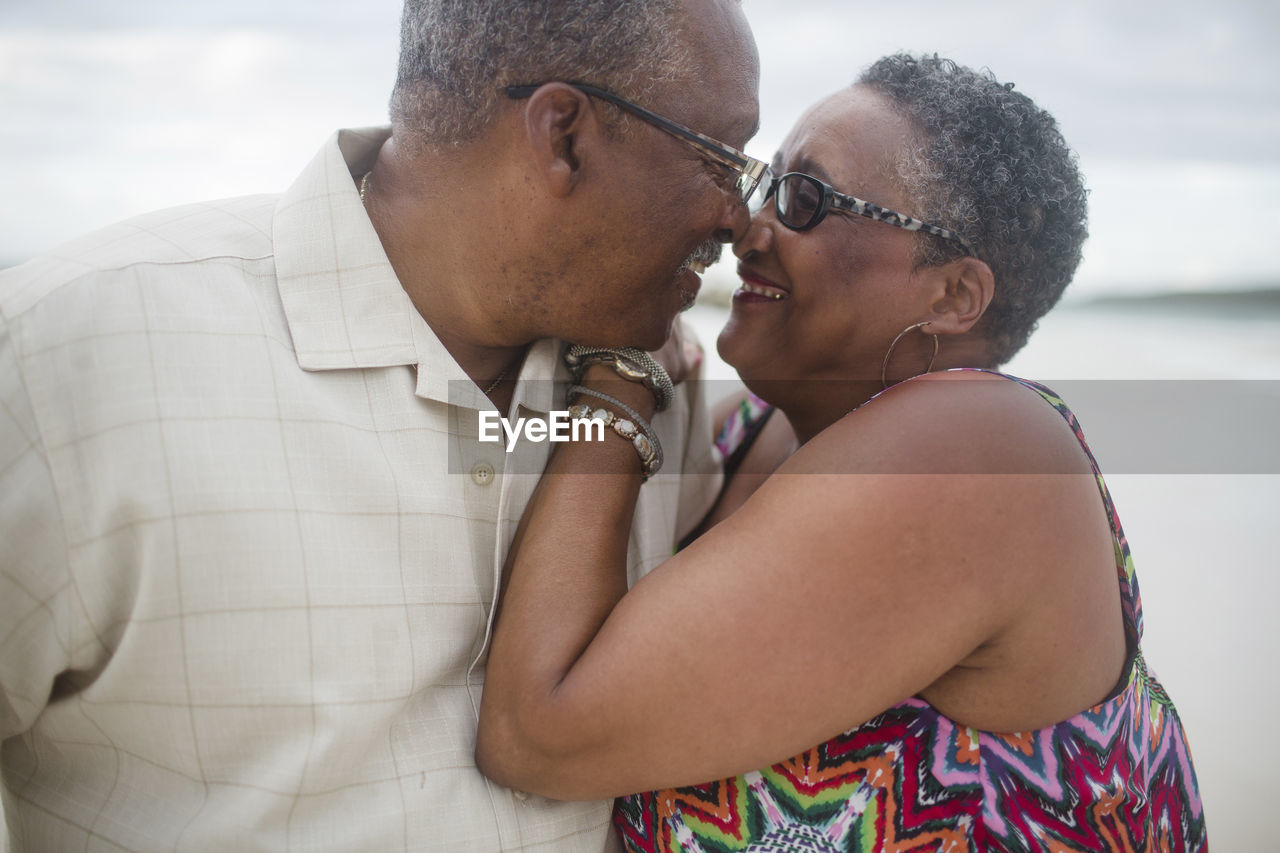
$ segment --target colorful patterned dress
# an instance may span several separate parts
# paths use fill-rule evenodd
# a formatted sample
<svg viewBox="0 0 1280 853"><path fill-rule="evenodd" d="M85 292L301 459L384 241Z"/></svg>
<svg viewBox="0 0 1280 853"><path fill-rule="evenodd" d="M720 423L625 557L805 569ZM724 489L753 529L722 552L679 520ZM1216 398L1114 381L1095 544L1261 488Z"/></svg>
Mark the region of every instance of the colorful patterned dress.
<svg viewBox="0 0 1280 853"><path fill-rule="evenodd" d="M759 771L704 785L644 793L617 800L614 824L627 851L682 851L686 853L793 851L1195 851L1207 850L1205 821L1187 742L1176 709L1141 655L1142 614L1137 582L1127 542L1107 489L1074 415L1054 392L1035 383L1009 377L1039 394L1062 415L1089 456L1112 528L1128 651L1123 675L1113 694L1096 706L1051 727L1019 734L986 732L958 725L921 699L912 698L802 754ZM723 434L726 458L736 449L731 437L747 435L764 409L758 398L745 404Z"/></svg>

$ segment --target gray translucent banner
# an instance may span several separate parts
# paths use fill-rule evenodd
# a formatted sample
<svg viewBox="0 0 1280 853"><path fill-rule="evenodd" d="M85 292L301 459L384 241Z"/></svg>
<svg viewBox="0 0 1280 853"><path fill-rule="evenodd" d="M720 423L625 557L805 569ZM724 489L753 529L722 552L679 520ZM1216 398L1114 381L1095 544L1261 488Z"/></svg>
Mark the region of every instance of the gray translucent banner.
<svg viewBox="0 0 1280 853"><path fill-rule="evenodd" d="M1103 474L1280 474L1280 380L1036 380L1056 392L1076 415ZM513 444L503 427L495 425L496 411L483 417L479 408L488 402L469 383L460 383L456 395L451 387L460 439L450 444L449 472L472 473L478 465L489 464L500 473L535 474L541 471L554 444L546 439L538 444L522 434ZM838 399L849 394L848 383L787 382L787 393L801 392ZM745 392L738 381L703 382L701 399L713 403ZM978 383L919 383L916 388L939 395L939 412L945 411L942 398ZM564 409L564 399L549 388L527 389L525 399L552 400L552 409ZM518 418L546 418L546 413L519 405L506 415L509 427L515 427ZM488 434L503 433L500 442L479 442L479 436L487 428ZM949 473L925 470L906 464L902 473ZM654 424L660 428L679 428L659 415ZM678 460L668 459L664 472L675 473ZM1046 471L1004 470L999 473L1053 473ZM853 470L833 473L867 473ZM605 439L622 440L608 434Z"/></svg>
<svg viewBox="0 0 1280 853"><path fill-rule="evenodd" d="M1058 393L1075 413L1104 474L1280 474L1280 380L1065 380L1042 382Z"/></svg>

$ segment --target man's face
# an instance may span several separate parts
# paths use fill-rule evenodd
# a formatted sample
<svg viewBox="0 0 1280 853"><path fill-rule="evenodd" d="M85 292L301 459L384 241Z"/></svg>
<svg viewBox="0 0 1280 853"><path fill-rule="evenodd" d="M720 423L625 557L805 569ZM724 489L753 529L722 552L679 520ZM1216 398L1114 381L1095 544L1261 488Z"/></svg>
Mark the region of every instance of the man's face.
<svg viewBox="0 0 1280 853"><path fill-rule="evenodd" d="M579 342L657 348L667 338L675 315L695 297L701 280L688 261L707 264L719 258L721 243L746 227L748 217L736 194L738 170L725 164L711 148L694 144L653 124L628 116L629 130L614 148L618 164L606 209L600 210L600 224L607 234L592 255L605 258L594 272L586 270L588 291L578 295L597 320L588 340L579 335ZM690 68L681 70L681 81L656 88L643 107L733 148L742 149L758 125L758 59L749 29L736 0L686 0L684 34Z"/></svg>

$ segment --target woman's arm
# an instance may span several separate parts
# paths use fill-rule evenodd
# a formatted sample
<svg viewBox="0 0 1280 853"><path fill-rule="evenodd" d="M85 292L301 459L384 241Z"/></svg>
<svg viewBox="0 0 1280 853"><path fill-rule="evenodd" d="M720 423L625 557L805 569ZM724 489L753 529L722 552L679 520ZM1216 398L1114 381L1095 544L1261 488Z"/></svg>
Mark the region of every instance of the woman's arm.
<svg viewBox="0 0 1280 853"><path fill-rule="evenodd" d="M490 654L476 755L481 771L505 785L564 799L593 798L721 778L772 763L821 742L932 686L965 659L979 659L1020 686L1058 665L1054 644L1091 651L1088 633L1099 628L1095 605L1070 592L1074 565L1110 551L1093 476L1040 413L1004 388L957 398L942 406L919 388L903 387L837 424L804 446L734 514L625 592L626 540L640 480L634 451L624 441L560 444L517 532L507 570L507 587ZM1023 704L1013 710L1031 723L1076 700L1047 689L1028 697L997 680L991 697L997 710L1006 692ZM1090 700L1061 717L1099 701L1117 674L1117 660ZM964 686L940 698L965 708ZM1065 609L1053 602L1069 593L1076 597Z"/></svg>
<svg viewBox="0 0 1280 853"><path fill-rule="evenodd" d="M726 457L725 479L715 504L684 544L691 541L735 512L777 469L797 448L796 436L784 413L779 410L772 410L758 416L767 419L751 437L744 439L750 442L745 451L734 450L743 454L731 471ZM744 403L750 393L744 389L741 394L734 394L718 402L712 410L712 420L718 436L722 434L730 419Z"/></svg>

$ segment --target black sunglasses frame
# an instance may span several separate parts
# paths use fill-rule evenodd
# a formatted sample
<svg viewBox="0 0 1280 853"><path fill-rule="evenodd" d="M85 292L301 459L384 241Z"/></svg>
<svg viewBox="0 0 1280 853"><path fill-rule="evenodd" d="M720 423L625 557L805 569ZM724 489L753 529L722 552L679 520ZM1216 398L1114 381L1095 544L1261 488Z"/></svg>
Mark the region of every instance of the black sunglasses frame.
<svg viewBox="0 0 1280 853"><path fill-rule="evenodd" d="M791 230L802 232L814 228L832 211L860 216L907 230L927 233L958 243L970 257L978 257L970 243L955 231L914 218L873 203L840 192L816 177L800 172L789 172L775 177L766 176L767 188L760 200L758 209L762 209L771 197L775 197L775 209L779 222ZM801 179L817 189L821 198L818 206L806 221L794 222L785 209L791 205L778 205L776 198L779 188L784 181Z"/></svg>

